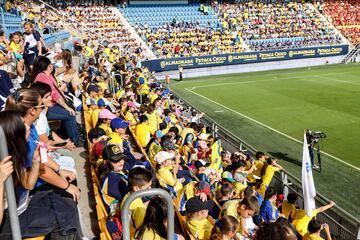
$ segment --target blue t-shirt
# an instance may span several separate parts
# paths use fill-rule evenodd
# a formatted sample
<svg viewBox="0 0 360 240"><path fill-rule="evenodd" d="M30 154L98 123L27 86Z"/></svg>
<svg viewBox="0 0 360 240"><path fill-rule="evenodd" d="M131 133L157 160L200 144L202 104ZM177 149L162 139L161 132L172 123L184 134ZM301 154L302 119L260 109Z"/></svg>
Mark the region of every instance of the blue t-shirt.
<svg viewBox="0 0 360 240"><path fill-rule="evenodd" d="M37 146L36 140L38 142L40 141L39 138L38 134L34 125L32 124L30 127L30 133L28 141L28 155L25 163L25 167L28 169L32 167L32 159ZM35 188L37 188L45 182L39 178L38 179L36 183Z"/></svg>

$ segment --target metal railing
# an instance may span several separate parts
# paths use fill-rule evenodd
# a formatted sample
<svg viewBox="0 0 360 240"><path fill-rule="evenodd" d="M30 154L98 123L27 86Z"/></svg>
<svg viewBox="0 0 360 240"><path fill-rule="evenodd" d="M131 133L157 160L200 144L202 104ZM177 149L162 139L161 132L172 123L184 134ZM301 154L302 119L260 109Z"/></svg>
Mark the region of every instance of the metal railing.
<svg viewBox="0 0 360 240"><path fill-rule="evenodd" d="M12 234L12 239L15 240L20 240L22 239L19 221L17 213L17 207L14 188L12 176L11 174L7 179L5 183L5 186L7 202ZM7 140L6 139L5 134L2 128L0 126L0 161L5 158L4 157L8 156Z"/></svg>
<svg viewBox="0 0 360 240"><path fill-rule="evenodd" d="M130 205L135 199L150 196L158 195L162 196L165 200L167 205L167 240L173 240L174 238L174 214L173 201L169 193L164 190L155 188L154 189L144 190L132 193L125 201L121 212L121 216L123 227L123 239L126 240L130 240L130 213L129 209Z"/></svg>
<svg viewBox="0 0 360 240"><path fill-rule="evenodd" d="M343 209L336 205L332 208L322 213L317 216L318 219L329 224L333 239L342 240L351 240L360 239L360 220L359 220ZM231 151L245 151L253 155L257 152L256 148L246 142L223 127L215 121L207 116L205 116L200 119L203 124L212 128L212 131L215 137L219 137L222 141L224 149ZM289 172L284 169L282 172L275 175L272 185L278 190L280 190L285 196L290 192L294 192L298 194L299 198L298 200L299 206L303 206L303 197L301 183L299 179ZM192 105L186 102L174 93L172 93L176 101L184 107L186 113L191 114L192 111L201 112ZM318 193L315 199L317 206L321 206L330 202L330 200Z"/></svg>
<svg viewBox="0 0 360 240"><path fill-rule="evenodd" d="M360 44L357 44L344 58L341 62L346 64L354 61L355 58L359 55L360 51Z"/></svg>

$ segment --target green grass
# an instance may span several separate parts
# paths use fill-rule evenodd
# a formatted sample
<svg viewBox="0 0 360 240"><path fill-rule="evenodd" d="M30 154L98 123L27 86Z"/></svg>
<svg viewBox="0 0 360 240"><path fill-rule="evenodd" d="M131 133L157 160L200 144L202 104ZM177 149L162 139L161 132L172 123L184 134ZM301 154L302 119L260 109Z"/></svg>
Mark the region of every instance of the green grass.
<svg viewBox="0 0 360 240"><path fill-rule="evenodd" d="M260 150L268 152L281 159L281 163L292 173L300 178L301 168L298 163L302 156L302 145L294 140L302 141L304 129L319 130L325 132L327 137L322 144L322 150L335 157L322 155L322 164L323 168L321 173L315 173L315 183L318 191L327 197L336 201L339 205L360 219L360 209L356 204L360 196L358 185L360 181L360 146L360 65L354 64L350 65L339 65L249 73L211 76L199 78L187 79L181 82L173 82L169 85L173 91L205 113L224 127ZM341 161L351 164L354 168L345 164Z"/></svg>

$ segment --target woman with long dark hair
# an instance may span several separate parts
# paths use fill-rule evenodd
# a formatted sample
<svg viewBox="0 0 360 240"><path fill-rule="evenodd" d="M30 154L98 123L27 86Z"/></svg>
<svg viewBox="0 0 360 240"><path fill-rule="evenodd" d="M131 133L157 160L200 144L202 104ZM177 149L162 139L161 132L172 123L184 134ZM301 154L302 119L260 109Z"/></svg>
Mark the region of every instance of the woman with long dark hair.
<svg viewBox="0 0 360 240"><path fill-rule="evenodd" d="M11 110L0 112L0 125L4 131L6 137L9 154L13 163L13 177L19 216L19 221L22 234L23 237L32 237L45 235L49 235L51 239L62 239L70 240L75 239L78 227L77 211L74 203L71 199L66 200L53 192L42 192L36 191L31 194L32 198L29 198L30 191L37 186L40 169L40 155L38 146L32 155L27 140L32 138L31 128L27 127L26 121L28 118L22 118L19 112ZM10 221L8 211L5 210L4 217L0 224L0 239L12 239ZM24 102L24 105L31 105L30 96L20 96L17 101L22 98L29 100ZM73 220L69 220L70 224L66 224L64 220L68 220L69 216L73 217ZM35 109L28 109L26 113L33 114ZM60 230L64 226L69 226L70 231L66 230ZM66 214L62 216L58 214L60 211ZM30 154L32 159L27 158ZM48 171L45 167L44 171ZM55 216L59 216L58 220Z"/></svg>
<svg viewBox="0 0 360 240"><path fill-rule="evenodd" d="M5 110L10 110L17 111L20 115L25 125L29 127L30 131L27 144L27 154L21 156L27 156L27 158L21 158L26 168L30 168L32 165L32 158L36 150L37 142L39 142L39 137L33 123L37 120L45 105L42 104L42 100L38 92L30 89L20 89L9 96L6 101ZM42 164L44 170L40 172L40 177L36 184L36 190L47 186L51 186L56 190L64 195L71 197L74 201L78 201L80 197L80 192L77 187L66 180L68 177L72 182L75 178L75 173L61 169L60 166L49 157L47 163ZM20 145L14 149L20 149Z"/></svg>
<svg viewBox="0 0 360 240"><path fill-rule="evenodd" d="M39 175L40 164L38 146L35 150L30 163L26 158L28 151L27 138L29 134L30 129L26 129L26 126L23 121L19 113L15 111L5 111L0 113L0 125L4 131L7 141L7 145L10 157L11 155L14 168L13 177L14 186L17 188L22 187L31 191L34 187Z"/></svg>
<svg viewBox="0 0 360 240"><path fill-rule="evenodd" d="M54 69L53 65L48 57L41 56L36 59L34 63L33 70L31 78L32 82L41 82L47 84L51 87L51 94L53 102L53 106L48 109L47 116L48 120L60 120L64 125L67 135L76 146L80 142L78 130L75 117L75 112L73 108L66 103L64 94L53 76Z"/></svg>
<svg viewBox="0 0 360 240"><path fill-rule="evenodd" d="M139 240L158 239L167 239L167 212L168 210L165 199L159 196L154 196L150 201L146 210L145 219L144 217L143 225L136 231L135 235L135 239ZM184 237L174 233L174 239L184 240Z"/></svg>

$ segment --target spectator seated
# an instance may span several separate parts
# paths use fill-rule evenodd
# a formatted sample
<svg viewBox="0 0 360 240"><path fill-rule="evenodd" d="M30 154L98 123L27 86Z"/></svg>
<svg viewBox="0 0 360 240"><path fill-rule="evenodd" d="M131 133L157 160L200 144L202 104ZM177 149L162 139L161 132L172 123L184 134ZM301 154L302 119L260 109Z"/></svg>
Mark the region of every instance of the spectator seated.
<svg viewBox="0 0 360 240"><path fill-rule="evenodd" d="M143 39L148 42L151 50L156 53L159 58L164 58L181 57L215 55L225 53L236 53L244 51L243 41L237 35L228 31L221 32L220 30L202 27L196 24L188 23L180 23L178 24L166 24L163 26L156 28L150 28L146 25L135 26L135 28Z"/></svg>
<svg viewBox="0 0 360 240"><path fill-rule="evenodd" d="M140 48L140 46L136 40L130 37L129 30L125 29L121 22L116 15L113 9L100 6L93 6L89 7L81 6L75 6L73 7L67 7L64 11L69 18L69 20L77 29L81 29L85 34L89 40L88 44L90 47L93 45L92 41L96 42L99 38L103 41L110 43L119 47L123 50L135 48ZM106 53L107 55L110 53Z"/></svg>
<svg viewBox="0 0 360 240"><path fill-rule="evenodd" d="M251 50L259 51L276 49L291 48L299 48L307 46L333 45L341 43L340 37L335 33L333 28L321 20L321 16L316 10L312 4L308 3L302 3L291 1L287 2L279 1L263 2L245 1L240 1L240 3L232 4L215 4L220 19L223 30L229 30L239 34L249 46Z"/></svg>
<svg viewBox="0 0 360 240"><path fill-rule="evenodd" d="M322 9L330 18L335 27L340 30L349 41L354 44L360 43L360 2L356 0L342 0L338 1L332 0L326 0L321 7Z"/></svg>

